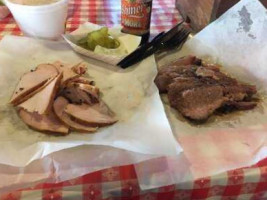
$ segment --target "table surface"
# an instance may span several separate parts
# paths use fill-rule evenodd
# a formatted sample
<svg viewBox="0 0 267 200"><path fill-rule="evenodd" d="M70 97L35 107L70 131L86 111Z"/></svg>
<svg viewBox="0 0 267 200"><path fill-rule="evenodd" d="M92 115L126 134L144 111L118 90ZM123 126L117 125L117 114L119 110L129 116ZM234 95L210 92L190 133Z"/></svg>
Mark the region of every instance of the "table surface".
<svg viewBox="0 0 267 200"><path fill-rule="evenodd" d="M78 28L80 24L89 21L96 24L105 25L110 27L114 25L120 24L120 19L121 9L120 0L70 0L66 32L70 32ZM151 23L151 33L154 34L170 29L171 27L182 19L178 12L175 8L175 0L153 0L153 9ZM22 35L22 34L19 28L11 15L10 14L7 18L0 20L0 39L5 35L13 34L11 35Z"/></svg>
<svg viewBox="0 0 267 200"><path fill-rule="evenodd" d="M133 165L121 166L99 171L71 180L55 184L47 183L40 184L33 187L0 195L0 200L53 199L53 200L70 199L92 199L96 200L103 199L121 199L152 200L175 199L175 200L184 199L267 199L267 159L254 166L247 168L239 169L231 171L212 177L208 177L191 182L163 187L147 191L141 191L138 182L134 167ZM69 15L67 23L67 31L73 31L82 23L88 21L102 25L112 26L120 23L120 4L119 0L71 0L69 7ZM151 33L154 34L167 30L182 19L175 8L175 4L174 0L153 0L153 10L151 26ZM13 34L14 35L22 35L22 34L11 15L0 21L0 39L5 35Z"/></svg>

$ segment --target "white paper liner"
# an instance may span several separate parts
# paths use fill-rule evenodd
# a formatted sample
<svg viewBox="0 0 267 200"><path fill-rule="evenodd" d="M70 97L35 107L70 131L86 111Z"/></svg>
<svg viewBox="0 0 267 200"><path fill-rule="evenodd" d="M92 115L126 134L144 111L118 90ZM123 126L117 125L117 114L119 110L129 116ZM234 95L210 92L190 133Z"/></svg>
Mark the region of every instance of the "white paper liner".
<svg viewBox="0 0 267 200"><path fill-rule="evenodd" d="M101 28L101 26L89 22L85 22L87 23L82 24L78 29L68 34L63 35L63 37L73 49L76 52L88 57L96 59L104 62L108 64L115 65L124 58L127 54L123 54L119 53L112 55L106 54L100 54L83 48L77 45L77 41L82 38L84 37L90 32L97 30ZM128 54L129 54L136 49L139 45L141 41L141 37L127 34L123 33L121 33L121 27L119 26L115 26L117 27L109 28L109 31L110 35L116 38L121 42L121 46L118 48L123 48L127 50ZM106 50L112 54L113 50Z"/></svg>
<svg viewBox="0 0 267 200"><path fill-rule="evenodd" d="M15 109L7 104L21 75L41 63L53 62L57 60L74 64L82 61L69 47L64 41L60 42L44 41L23 37L5 36L0 44L0 80L1 78L0 88L1 92L0 97L0 143L1 147L0 156L0 163L9 165L22 167L53 152L82 145L102 145L114 147L144 154L159 155L177 155L181 150L173 135L156 87L153 81L157 71L154 58L153 56L145 60L141 63L126 70L115 68L91 59L83 60L88 63L88 73L91 79L95 81L100 90L103 94L103 99L114 112L119 120L117 123L111 126L99 129L96 134L90 134L72 133L67 136L61 137L50 136L33 130L29 128L20 120L15 111Z"/></svg>
<svg viewBox="0 0 267 200"><path fill-rule="evenodd" d="M239 112L221 116L212 116L204 125L192 125L186 120L176 111L170 107L166 96L162 97L165 104L165 109L172 126L174 133L184 150L184 155L181 154L175 158L171 157L144 162L136 165L136 170L140 185L142 189L149 189L177 183L190 182L203 177L216 175L216 174L243 167L249 166L256 163L267 156L267 101L266 97L267 93L267 61L266 57L267 41L266 35L267 31L267 16L266 8L257 0L242 0L218 19L188 41L180 52L168 52L166 57L160 60L159 65L161 66L168 63L173 60L186 55L192 54L211 62L222 64L222 70L228 73L232 76L243 82L256 85L261 100L256 108L252 110ZM187 169L179 167L185 163L188 163ZM160 171L156 168L161 165L166 166ZM179 164L181 157L187 159ZM258 176L256 169L255 176Z"/></svg>

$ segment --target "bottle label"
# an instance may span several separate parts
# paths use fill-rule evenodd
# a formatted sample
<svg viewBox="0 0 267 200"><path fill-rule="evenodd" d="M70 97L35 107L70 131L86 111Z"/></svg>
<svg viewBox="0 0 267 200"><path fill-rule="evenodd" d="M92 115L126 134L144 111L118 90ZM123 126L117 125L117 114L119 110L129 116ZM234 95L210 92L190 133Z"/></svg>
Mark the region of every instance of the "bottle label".
<svg viewBox="0 0 267 200"><path fill-rule="evenodd" d="M123 32L125 32L137 35L142 35L148 33L150 28L150 21L152 9L152 0L122 0L121 17L121 23L123 27Z"/></svg>

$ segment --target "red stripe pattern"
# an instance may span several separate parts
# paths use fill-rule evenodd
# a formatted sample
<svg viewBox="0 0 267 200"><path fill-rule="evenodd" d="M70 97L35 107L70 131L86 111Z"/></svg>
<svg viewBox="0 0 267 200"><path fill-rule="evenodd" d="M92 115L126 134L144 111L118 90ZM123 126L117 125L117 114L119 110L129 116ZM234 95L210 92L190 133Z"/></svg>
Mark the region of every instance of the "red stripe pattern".
<svg viewBox="0 0 267 200"><path fill-rule="evenodd" d="M114 25L120 24L120 20L121 8L120 0L70 0L69 7L68 17L66 29L67 32L70 32L78 28L81 23L88 21L102 25L106 25L110 27ZM151 33L154 34L170 29L174 24L178 23L182 19L178 12L175 8L174 0L153 0L153 9L151 23ZM22 34L20 30L13 19L12 15L9 15L8 17L0 21L0 39L5 35L11 34L14 35L20 35Z"/></svg>
<svg viewBox="0 0 267 200"><path fill-rule="evenodd" d="M22 190L3 195L0 198L2 200L22 200L30 199L30 197L35 196L35 199L52 200L61 200L67 197L69 198L87 200L124 200L128 199L139 200L191 200L189 199L202 200L211 198L224 200L245 199L253 199L258 200L263 199L267 199L267 159L257 165L247 168L240 169L227 172L225 176L213 177L209 177L196 180L192 183L185 183L176 185L172 185L147 191L141 191L133 165L121 166L103 170L88 174L78 178L56 184L50 184L46 183L40 184L32 188ZM252 181L248 176L253 170L257 170L260 169L260 173L253 176L258 176L258 181Z"/></svg>

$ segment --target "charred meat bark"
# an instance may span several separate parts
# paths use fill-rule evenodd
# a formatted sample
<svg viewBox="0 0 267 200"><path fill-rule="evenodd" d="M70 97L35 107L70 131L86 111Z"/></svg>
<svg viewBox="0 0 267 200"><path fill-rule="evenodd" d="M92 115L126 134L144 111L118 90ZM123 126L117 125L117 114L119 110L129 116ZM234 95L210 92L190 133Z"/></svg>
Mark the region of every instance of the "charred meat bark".
<svg viewBox="0 0 267 200"><path fill-rule="evenodd" d="M68 99L71 103L81 104L84 103L91 105L99 102L99 89L96 87L89 84L79 83L70 81L65 87L64 87L60 94L61 95Z"/></svg>
<svg viewBox="0 0 267 200"><path fill-rule="evenodd" d="M198 121L203 121L205 120L216 111L223 108L228 108L240 110L247 110L252 109L258 104L251 98L258 92L255 86L240 83L235 79L221 72L219 66L207 64L202 64L201 60L189 55L188 57L184 57L173 63L160 69L156 78L155 81L160 93L167 93L169 101L171 106L176 109L184 116L190 119Z"/></svg>

